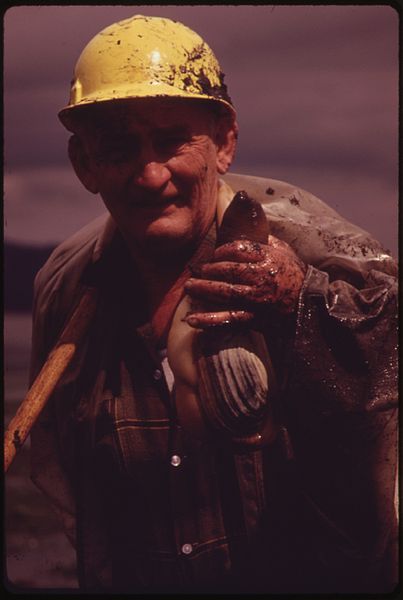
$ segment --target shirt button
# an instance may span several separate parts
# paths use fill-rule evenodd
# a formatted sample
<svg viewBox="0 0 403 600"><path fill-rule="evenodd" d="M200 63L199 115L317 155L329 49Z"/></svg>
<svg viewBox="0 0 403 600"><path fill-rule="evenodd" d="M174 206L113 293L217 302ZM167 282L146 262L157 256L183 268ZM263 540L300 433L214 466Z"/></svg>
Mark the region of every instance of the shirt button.
<svg viewBox="0 0 403 600"><path fill-rule="evenodd" d="M161 379L162 375L162 374L161 370L157 369L156 369L153 374L153 379L157 381Z"/></svg>
<svg viewBox="0 0 403 600"><path fill-rule="evenodd" d="M170 462L172 466L177 467L181 464L181 457L177 455L173 455Z"/></svg>
<svg viewBox="0 0 403 600"><path fill-rule="evenodd" d="M182 546L181 550L183 554L188 555L192 553L193 549L192 544L186 543Z"/></svg>

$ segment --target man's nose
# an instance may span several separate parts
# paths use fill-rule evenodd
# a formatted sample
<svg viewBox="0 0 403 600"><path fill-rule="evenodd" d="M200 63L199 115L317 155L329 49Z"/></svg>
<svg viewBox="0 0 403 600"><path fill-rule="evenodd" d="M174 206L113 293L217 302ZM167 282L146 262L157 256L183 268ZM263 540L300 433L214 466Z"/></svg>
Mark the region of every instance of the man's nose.
<svg viewBox="0 0 403 600"><path fill-rule="evenodd" d="M135 178L135 183L140 186L145 188L157 190L164 186L167 183L171 176L170 172L165 163L166 162L160 160L155 151L151 148L149 143L145 143L143 149L139 162L138 169Z"/></svg>
<svg viewBox="0 0 403 600"><path fill-rule="evenodd" d="M135 177L136 184L145 188L157 190L164 186L170 179L170 172L164 163L153 161L148 161L143 164Z"/></svg>

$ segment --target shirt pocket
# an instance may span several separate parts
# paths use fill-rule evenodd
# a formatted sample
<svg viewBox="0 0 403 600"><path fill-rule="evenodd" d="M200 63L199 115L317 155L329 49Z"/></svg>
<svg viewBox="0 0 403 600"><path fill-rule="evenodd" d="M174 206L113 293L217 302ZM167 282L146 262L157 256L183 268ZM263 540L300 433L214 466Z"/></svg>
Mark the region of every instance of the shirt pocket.
<svg viewBox="0 0 403 600"><path fill-rule="evenodd" d="M120 397L113 396L104 398L97 416L93 438L93 446L94 458L99 465L99 469L111 468L127 478L143 477L147 472L147 479L150 471L155 472L165 468L169 461L170 433L170 422L168 418L144 419L133 416L128 416L122 405L125 400Z"/></svg>

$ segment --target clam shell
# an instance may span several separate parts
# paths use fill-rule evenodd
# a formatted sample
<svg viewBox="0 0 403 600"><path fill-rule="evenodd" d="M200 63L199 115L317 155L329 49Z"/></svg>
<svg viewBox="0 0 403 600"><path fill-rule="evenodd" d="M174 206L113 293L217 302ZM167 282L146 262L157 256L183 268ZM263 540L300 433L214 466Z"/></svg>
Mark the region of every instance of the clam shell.
<svg viewBox="0 0 403 600"><path fill-rule="evenodd" d="M213 426L220 429L224 428L232 433L243 433L254 430L259 425L270 409L269 402L269 387L272 391L274 378L271 363L265 345L264 338L260 333L251 331L242 331L237 334L225 335L221 332L213 331L201 334L199 341L200 354L197 361L199 376L199 397L202 403L202 407Z"/></svg>

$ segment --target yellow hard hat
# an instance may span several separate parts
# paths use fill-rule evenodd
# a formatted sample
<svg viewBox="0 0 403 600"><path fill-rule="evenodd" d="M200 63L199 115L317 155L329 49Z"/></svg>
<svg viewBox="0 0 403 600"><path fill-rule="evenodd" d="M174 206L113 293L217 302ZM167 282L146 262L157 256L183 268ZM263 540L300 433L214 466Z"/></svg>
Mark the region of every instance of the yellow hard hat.
<svg viewBox="0 0 403 600"><path fill-rule="evenodd" d="M70 117L78 107L109 101L153 97L194 98L218 102L236 114L224 83L224 75L213 52L198 34L182 24L165 18L137 15L111 25L100 32L86 45L77 62L71 87L69 104L59 112L59 118L69 130Z"/></svg>

